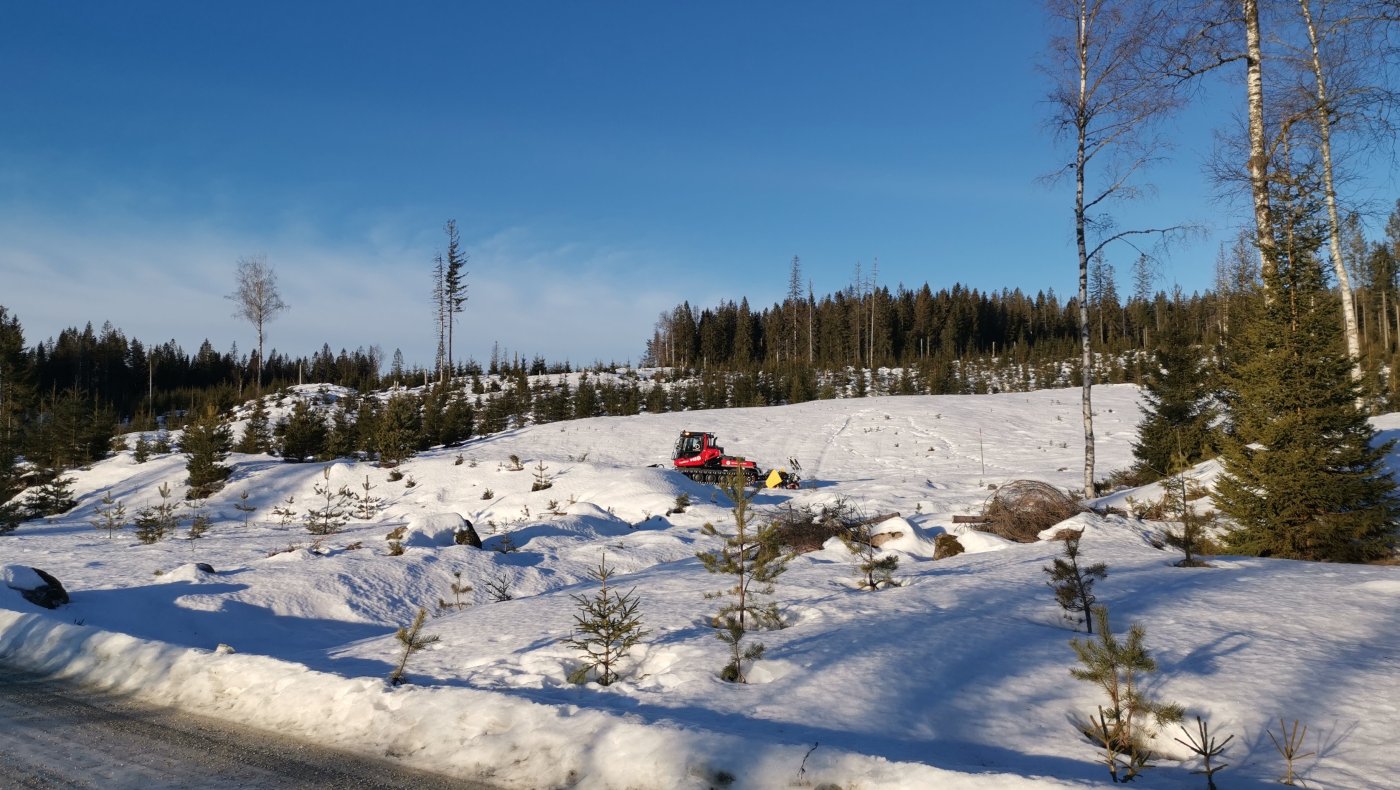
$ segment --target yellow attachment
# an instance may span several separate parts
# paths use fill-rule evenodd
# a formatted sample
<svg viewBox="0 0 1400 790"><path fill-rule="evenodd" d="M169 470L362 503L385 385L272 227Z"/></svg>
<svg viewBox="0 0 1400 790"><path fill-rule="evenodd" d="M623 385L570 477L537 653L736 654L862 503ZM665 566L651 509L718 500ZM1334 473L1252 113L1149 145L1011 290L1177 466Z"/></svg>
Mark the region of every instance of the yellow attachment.
<svg viewBox="0 0 1400 790"><path fill-rule="evenodd" d="M779 470L775 469L766 477L765 484L767 488L777 488L783 486L783 475Z"/></svg>

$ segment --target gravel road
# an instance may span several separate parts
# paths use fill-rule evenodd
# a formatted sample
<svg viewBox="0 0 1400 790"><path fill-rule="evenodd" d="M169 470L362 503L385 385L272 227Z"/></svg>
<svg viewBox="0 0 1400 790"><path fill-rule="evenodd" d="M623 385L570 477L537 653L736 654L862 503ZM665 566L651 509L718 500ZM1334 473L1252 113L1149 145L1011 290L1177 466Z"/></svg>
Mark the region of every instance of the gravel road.
<svg viewBox="0 0 1400 790"><path fill-rule="evenodd" d="M172 710L152 708L111 696L100 695L0 666L0 788L87 788L156 790L162 788L439 788L491 790L490 786L409 770L386 761L304 743L221 721Z"/></svg>

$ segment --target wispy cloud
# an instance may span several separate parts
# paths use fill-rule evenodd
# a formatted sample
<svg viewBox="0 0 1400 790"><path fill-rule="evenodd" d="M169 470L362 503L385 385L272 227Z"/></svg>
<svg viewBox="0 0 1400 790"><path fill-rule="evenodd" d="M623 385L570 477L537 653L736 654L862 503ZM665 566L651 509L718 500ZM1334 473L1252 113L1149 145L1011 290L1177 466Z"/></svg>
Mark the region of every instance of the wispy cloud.
<svg viewBox="0 0 1400 790"><path fill-rule="evenodd" d="M422 228L395 217L367 223L350 238L327 241L315 225L289 221L267 234L251 234L209 224L157 222L137 217L62 219L21 211L0 217L0 302L20 317L30 344L55 335L65 327L110 321L129 336L151 343L174 339L190 351L206 338L221 351L235 343L246 352L254 342L251 329L232 316L233 305L223 297L233 289L233 268L238 257L261 252L278 272L282 293L291 308L269 326L269 345L292 354L309 353L328 342L334 351L378 344L388 356L398 347L410 362L431 363L435 345L430 299L432 258L443 242L439 227ZM660 261L646 250L617 248L585 241L553 239L529 227L513 227L476 238L462 238L469 254L469 298L457 328L458 357L486 360L494 342L518 354L578 362L637 359L658 313L680 301L679 285L648 286Z"/></svg>

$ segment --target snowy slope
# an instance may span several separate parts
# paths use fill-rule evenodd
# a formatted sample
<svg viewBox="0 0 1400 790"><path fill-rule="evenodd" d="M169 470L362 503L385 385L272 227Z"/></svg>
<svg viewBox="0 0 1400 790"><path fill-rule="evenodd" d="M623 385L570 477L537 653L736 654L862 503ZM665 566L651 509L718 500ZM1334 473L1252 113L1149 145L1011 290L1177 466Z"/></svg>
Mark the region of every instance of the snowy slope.
<svg viewBox="0 0 1400 790"><path fill-rule="evenodd" d="M50 614L0 587L0 659L447 772L517 787L710 787L731 778L733 787L1051 787L1100 785L1109 777L1068 722L1099 704L1096 690L1069 678L1071 637L1040 570L1059 548L1053 541L1019 546L951 524L951 515L979 511L992 485L1029 477L1072 489L1083 473L1077 394L1065 390L980 396L924 396L816 402L787 407L592 419L526 428L410 459L397 483L371 464L332 463L331 484L359 489L367 476L384 509L319 542L299 525L280 527L270 511L291 496L298 511L311 506L323 467L236 455L233 480L203 507L216 520L207 537L143 546L127 531L110 540L87 522L105 491L134 509L154 501L162 481L183 493L183 457L166 455L137 465L128 452L76 473L80 504L69 514L0 537L0 563L37 566L65 581L74 602ZM1155 528L1126 519L1080 516L1086 556L1111 566L1098 591L1120 631L1139 621L1162 670L1152 689L1235 736L1220 781L1230 787L1269 787L1284 768L1265 731L1295 717L1311 727L1303 776L1313 787L1383 787L1400 765L1393 746L1400 713L1400 569L1218 557L1209 568L1176 568L1144 535ZM742 686L719 681L727 650L707 623L719 603L704 596L729 584L704 572L694 553L717 545L699 527L730 522L723 496L664 469L681 429L713 430L727 449L770 466L798 460L808 486L760 494L761 509L846 500L867 514L899 512L900 586L872 593L855 590L852 557L836 543L793 560L776 593L790 627L755 635L768 649ZM605 552L622 588L635 587L649 633L618 684L575 686L565 680L578 659L560 640L571 633L575 596L595 590L587 575ZM1109 385L1095 390L1101 472L1128 464L1138 413L1135 388ZM411 531L402 556L390 555L386 534L446 511L465 515L485 538L485 552ZM441 640L409 661L409 685L392 689L383 681L400 654L392 633L422 606L435 614L426 630ZM1155 787L1201 787L1189 764L1167 759L1143 780ZM969 553L933 562L930 539L942 530L964 534ZM470 607L445 609L456 573L474 586ZM234 506L244 491L256 509L247 523ZM487 583L508 586L513 600L494 601ZM539 463L554 485L531 493ZM682 492L695 503L688 511L666 515ZM1158 744L1171 755L1186 756L1167 734ZM511 454L526 468L509 472Z"/></svg>

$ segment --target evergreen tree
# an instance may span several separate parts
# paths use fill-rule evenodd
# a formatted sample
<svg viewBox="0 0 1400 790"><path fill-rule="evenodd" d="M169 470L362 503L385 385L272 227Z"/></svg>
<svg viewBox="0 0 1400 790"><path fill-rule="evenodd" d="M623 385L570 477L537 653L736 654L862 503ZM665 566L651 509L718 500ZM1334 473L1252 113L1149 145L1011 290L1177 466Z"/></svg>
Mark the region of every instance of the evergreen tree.
<svg viewBox="0 0 1400 790"><path fill-rule="evenodd" d="M1322 236L1311 191L1305 188L1281 190L1278 211L1280 236L1264 253L1272 257L1263 274L1264 299L1256 301L1231 350L1227 400L1230 424L1223 441L1224 474L1217 483L1215 501L1236 526L1225 538L1231 551L1307 560L1364 561L1387 556L1393 546L1400 509L1393 482L1382 463L1391 445L1374 445L1375 433L1362 409L1342 338L1336 298L1327 289L1317 252Z"/></svg>
<svg viewBox="0 0 1400 790"><path fill-rule="evenodd" d="M624 594L609 588L608 583L615 571L607 566L605 555L596 570L590 572L590 576L599 583L599 589L593 596L571 595L579 611L575 616L575 634L564 643L580 651L583 664L569 675L569 681L582 684L596 671L596 681L605 687L618 679L617 666L648 632L643 628L639 612L640 600L635 593L635 587Z"/></svg>
<svg viewBox="0 0 1400 790"><path fill-rule="evenodd" d="M229 425L221 419L214 407L210 405L204 409L196 419L185 427L181 448L187 458L188 487L186 499L203 499L216 492L231 473L231 469L221 463L228 457L232 441Z"/></svg>
<svg viewBox="0 0 1400 790"><path fill-rule="evenodd" d="M33 519L65 513L76 505L72 492L73 478L64 476L56 470L50 473L48 481L29 492L25 505L27 517Z"/></svg>
<svg viewBox="0 0 1400 790"><path fill-rule="evenodd" d="M1083 734L1105 749L1105 763L1115 783L1132 781L1146 766L1153 755L1148 745L1152 735L1149 719L1160 725L1179 721L1183 714L1179 705L1155 701L1148 696L1143 676L1155 672L1158 666L1144 645L1145 629L1137 623L1132 625L1126 639L1120 641L1111 630L1107 607L1093 607L1092 616L1098 627L1098 639L1072 639L1070 644L1082 666L1071 670L1072 677L1099 686L1107 696L1107 706L1100 705L1096 716L1078 725Z"/></svg>
<svg viewBox="0 0 1400 790"><path fill-rule="evenodd" d="M336 489L332 487L330 480L331 466L323 467L322 482L313 485L317 504L307 510L304 519L305 526L310 534L323 536L337 533L346 524L350 507L355 498L347 486Z"/></svg>
<svg viewBox="0 0 1400 790"><path fill-rule="evenodd" d="M253 399L252 409L239 442L235 449L240 453L253 454L270 452L273 446L273 437L268 413L263 397Z"/></svg>
<svg viewBox="0 0 1400 790"><path fill-rule="evenodd" d="M1081 567L1079 560L1079 546L1084 530L1066 530L1060 532L1057 537L1064 542L1063 557L1054 558L1052 565L1042 568L1050 578L1047 583L1055 590L1057 602L1066 611L1066 618L1077 624L1083 622L1088 633L1093 634L1093 622L1091 615L1097 597L1091 592L1095 582L1107 576L1107 565L1101 562Z"/></svg>
<svg viewBox="0 0 1400 790"><path fill-rule="evenodd" d="M381 465L394 466L406 459L422 446L422 422L419 398L401 392L391 397L380 414L375 439L375 446L378 452Z"/></svg>
<svg viewBox="0 0 1400 790"><path fill-rule="evenodd" d="M1139 427L1139 437L1133 448L1139 480L1155 480L1200 462L1214 455L1215 438L1212 425L1218 415L1211 378L1202 348L1192 344L1190 338L1180 325L1174 323L1161 338L1154 354L1154 365L1150 366L1143 383L1143 420Z"/></svg>
<svg viewBox="0 0 1400 790"><path fill-rule="evenodd" d="M115 531L123 529L126 524L126 507L120 500L113 499L109 490L102 498L100 505L94 507L94 518L90 523L98 530L107 530L109 540Z"/></svg>
<svg viewBox="0 0 1400 790"><path fill-rule="evenodd" d="M323 417L305 399L298 399L286 419L279 423L278 430L280 434L280 452L285 462L301 463L309 458L320 458L327 450L327 430Z"/></svg>
<svg viewBox="0 0 1400 790"><path fill-rule="evenodd" d="M139 433L133 447L133 460L139 464L143 464L148 461L152 452L152 445L144 433Z"/></svg>
<svg viewBox="0 0 1400 790"><path fill-rule="evenodd" d="M752 503L755 493L746 489L743 469L736 469L735 474L720 487L733 503L734 533L720 533L710 522L702 526L704 534L723 538L721 548L696 554L708 572L734 576L734 586L711 596L732 595L735 599L721 607L713 621L718 625L732 618L742 631L760 627L782 627L782 621L775 602L759 603L758 596L772 595L774 579L786 569L786 556L777 551L778 539L774 524L753 525Z"/></svg>

